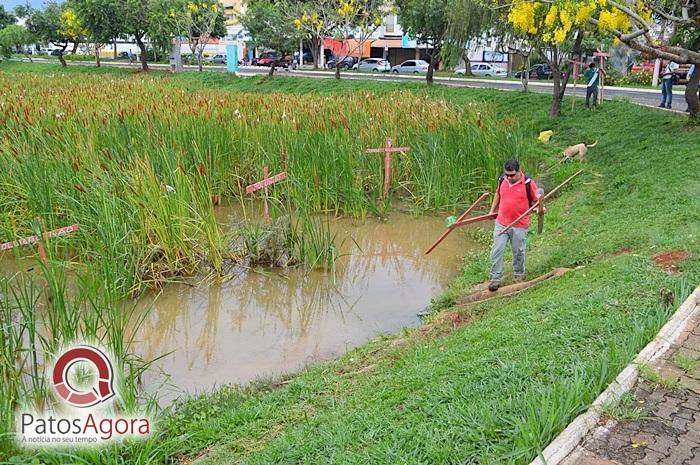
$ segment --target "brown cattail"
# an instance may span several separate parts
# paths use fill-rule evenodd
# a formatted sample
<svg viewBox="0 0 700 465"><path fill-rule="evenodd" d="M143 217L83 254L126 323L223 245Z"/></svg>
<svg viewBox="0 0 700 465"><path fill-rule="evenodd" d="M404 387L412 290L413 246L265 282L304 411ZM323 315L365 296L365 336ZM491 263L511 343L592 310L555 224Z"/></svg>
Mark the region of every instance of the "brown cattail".
<svg viewBox="0 0 700 465"><path fill-rule="evenodd" d="M203 177L204 175L204 167L203 163L200 162L199 165L199 175Z"/></svg>
<svg viewBox="0 0 700 465"><path fill-rule="evenodd" d="M85 193L85 190L78 184L74 184L73 188L74 187L77 190L83 193Z"/></svg>
<svg viewBox="0 0 700 465"><path fill-rule="evenodd" d="M286 171L286 160L287 156L286 149L284 144L281 144L280 149L280 164L282 171Z"/></svg>

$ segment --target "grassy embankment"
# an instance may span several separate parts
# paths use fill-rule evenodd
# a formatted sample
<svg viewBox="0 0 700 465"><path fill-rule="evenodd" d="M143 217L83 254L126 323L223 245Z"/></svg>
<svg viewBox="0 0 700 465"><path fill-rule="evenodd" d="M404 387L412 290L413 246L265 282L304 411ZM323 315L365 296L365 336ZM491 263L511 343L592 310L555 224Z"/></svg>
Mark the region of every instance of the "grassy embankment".
<svg viewBox="0 0 700 465"><path fill-rule="evenodd" d="M546 234L531 236L527 270L532 277L556 266L577 267L575 271L515 297L464 308L446 319L437 315L428 326L374 341L333 362L313 367L283 383L260 383L245 389L224 388L211 395L185 401L163 415L157 435L151 441L73 455L108 463L159 463L173 457L199 457L207 463L528 463L574 416L581 412L663 324L670 311L659 306L659 288L674 288L679 299L700 277L700 267L695 256L679 263L680 274L669 275L654 265L651 256L666 250L698 251L700 182L693 175L700 167L700 135L681 117L614 101L599 110L548 120L548 96L437 88L430 94L460 107L471 101L491 102L500 116L518 115L533 139L540 129L554 129L556 134L543 161L551 170L550 187L580 167L578 162L560 167L554 155L571 143L599 141L582 166L588 171L547 208ZM223 76L186 74L176 78L189 89L213 88L235 90L334 93L333 82L285 79L236 81ZM483 237L484 251L468 257L455 286L435 303L435 311L448 307L455 296L486 276L489 237ZM340 87L365 92L366 83L341 82ZM36 457L55 464L68 457L39 453Z"/></svg>

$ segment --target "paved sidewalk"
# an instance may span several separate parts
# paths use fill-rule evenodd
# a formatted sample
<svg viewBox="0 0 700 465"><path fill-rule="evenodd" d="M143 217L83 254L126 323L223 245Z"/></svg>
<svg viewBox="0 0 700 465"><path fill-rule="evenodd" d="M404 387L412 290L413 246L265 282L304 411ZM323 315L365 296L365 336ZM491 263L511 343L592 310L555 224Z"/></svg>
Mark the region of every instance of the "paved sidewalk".
<svg viewBox="0 0 700 465"><path fill-rule="evenodd" d="M700 465L700 319L695 318L677 344L652 366L642 370L640 379L620 406L605 412L597 428L592 431L569 457L563 461L561 465Z"/></svg>

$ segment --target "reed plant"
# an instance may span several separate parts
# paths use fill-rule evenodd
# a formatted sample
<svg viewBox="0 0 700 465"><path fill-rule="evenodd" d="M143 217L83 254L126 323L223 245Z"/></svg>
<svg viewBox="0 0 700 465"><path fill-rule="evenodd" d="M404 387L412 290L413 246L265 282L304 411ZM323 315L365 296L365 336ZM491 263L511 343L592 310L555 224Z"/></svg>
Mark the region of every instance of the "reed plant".
<svg viewBox="0 0 700 465"><path fill-rule="evenodd" d="M306 265L327 263L332 250L315 215L320 213L360 217L385 214L397 198L409 202L416 212L457 208L471 201L471 194L492 186L504 159L519 153L527 159L531 142L517 118L501 119L492 104L482 103L458 107L426 92L401 91L309 96L291 93L222 92L204 88L191 90L165 75L61 75L62 90L55 89L55 75L0 72L0 83L6 97L0 108L0 203L7 205L0 223L0 238L10 240L28 234L30 222L39 216L49 229L79 223L81 232L59 239L62 257L89 264L115 292L134 295L184 275L196 273L204 263L220 272L224 256L230 254L214 215L214 204L224 198L246 198L245 186L261 179L263 165L275 173L286 170L289 180L271 190L272 199L296 209L295 260ZM383 155L365 153L368 148L383 147L385 137L392 137L395 145L411 146L409 153L394 156L391 199L382 199ZM352 104L338 104L352 98Z"/></svg>

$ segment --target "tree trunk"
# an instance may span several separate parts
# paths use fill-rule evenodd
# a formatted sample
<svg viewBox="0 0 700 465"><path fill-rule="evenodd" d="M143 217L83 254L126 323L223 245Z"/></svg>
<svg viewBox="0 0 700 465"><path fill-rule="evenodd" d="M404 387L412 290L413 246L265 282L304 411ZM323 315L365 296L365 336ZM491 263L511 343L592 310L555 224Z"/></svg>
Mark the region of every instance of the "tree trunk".
<svg viewBox="0 0 700 465"><path fill-rule="evenodd" d="M521 76L521 83L523 87L523 92L528 92L529 79L530 71L530 53L528 53L526 57L525 65L525 69L522 71Z"/></svg>
<svg viewBox="0 0 700 465"><path fill-rule="evenodd" d="M71 54L75 54L77 50L79 44L80 43L76 40L73 45L73 47L71 53Z"/></svg>
<svg viewBox="0 0 700 465"><path fill-rule="evenodd" d="M336 62L335 69L335 79L339 80L340 78L340 66L342 62Z"/></svg>
<svg viewBox="0 0 700 465"><path fill-rule="evenodd" d="M101 67L100 58L100 47L97 46L97 43L95 46L95 59L96 67Z"/></svg>
<svg viewBox="0 0 700 465"><path fill-rule="evenodd" d="M560 116L561 112L562 99L561 98L561 70L552 68L553 78L553 100L551 109L550 114L551 117L556 117Z"/></svg>
<svg viewBox="0 0 700 465"><path fill-rule="evenodd" d="M435 58L439 53L439 49L433 48L431 53L428 53L429 61L429 65L428 70L426 76L426 81L428 85L432 85L433 81L435 66Z"/></svg>
<svg viewBox="0 0 700 465"><path fill-rule="evenodd" d="M270 69L268 73L268 77L272 77L278 64L278 59L274 59L271 63L270 65Z"/></svg>
<svg viewBox="0 0 700 465"><path fill-rule="evenodd" d="M563 99L566 89L570 73L562 73L560 58L560 51L557 46L552 53L552 58L547 57L546 52L541 54L546 57L546 60L552 72L553 82L553 100L550 115L552 117L559 117L561 114L561 108Z"/></svg>
<svg viewBox="0 0 700 465"><path fill-rule="evenodd" d="M199 73L203 71L203 57L204 47L203 47L199 50L198 49L196 55L197 57L197 61Z"/></svg>
<svg viewBox="0 0 700 465"><path fill-rule="evenodd" d="M118 39L114 38L113 45L113 57L116 61L117 57L117 40Z"/></svg>
<svg viewBox="0 0 700 465"><path fill-rule="evenodd" d="M313 69L317 71L319 64L319 49L318 44L316 40L311 40L310 43L311 50L313 61ZM303 59L302 57L302 61L303 63Z"/></svg>
<svg viewBox="0 0 700 465"><path fill-rule="evenodd" d="M700 99L698 94L698 90L700 82L700 64L696 63L695 71L686 85L685 96L691 118L693 118L700 114Z"/></svg>
<svg viewBox="0 0 700 465"><path fill-rule="evenodd" d="M67 47L67 43L66 43L61 50L59 54L59 58L62 67L67 67L67 64L64 58L64 54Z"/></svg>
<svg viewBox="0 0 700 465"><path fill-rule="evenodd" d="M26 48L24 52L25 57L29 60L30 63L34 63L33 62L31 55L30 55L26 53Z"/></svg>
<svg viewBox="0 0 700 465"><path fill-rule="evenodd" d="M147 62L146 48L144 42L142 41L143 35L140 35L136 34L135 39L141 53L140 57L141 59L142 70L144 71L148 71L149 70Z"/></svg>
<svg viewBox="0 0 700 465"><path fill-rule="evenodd" d="M471 62L467 53L463 56L463 60L465 65L465 76L473 76L473 74L471 71Z"/></svg>

